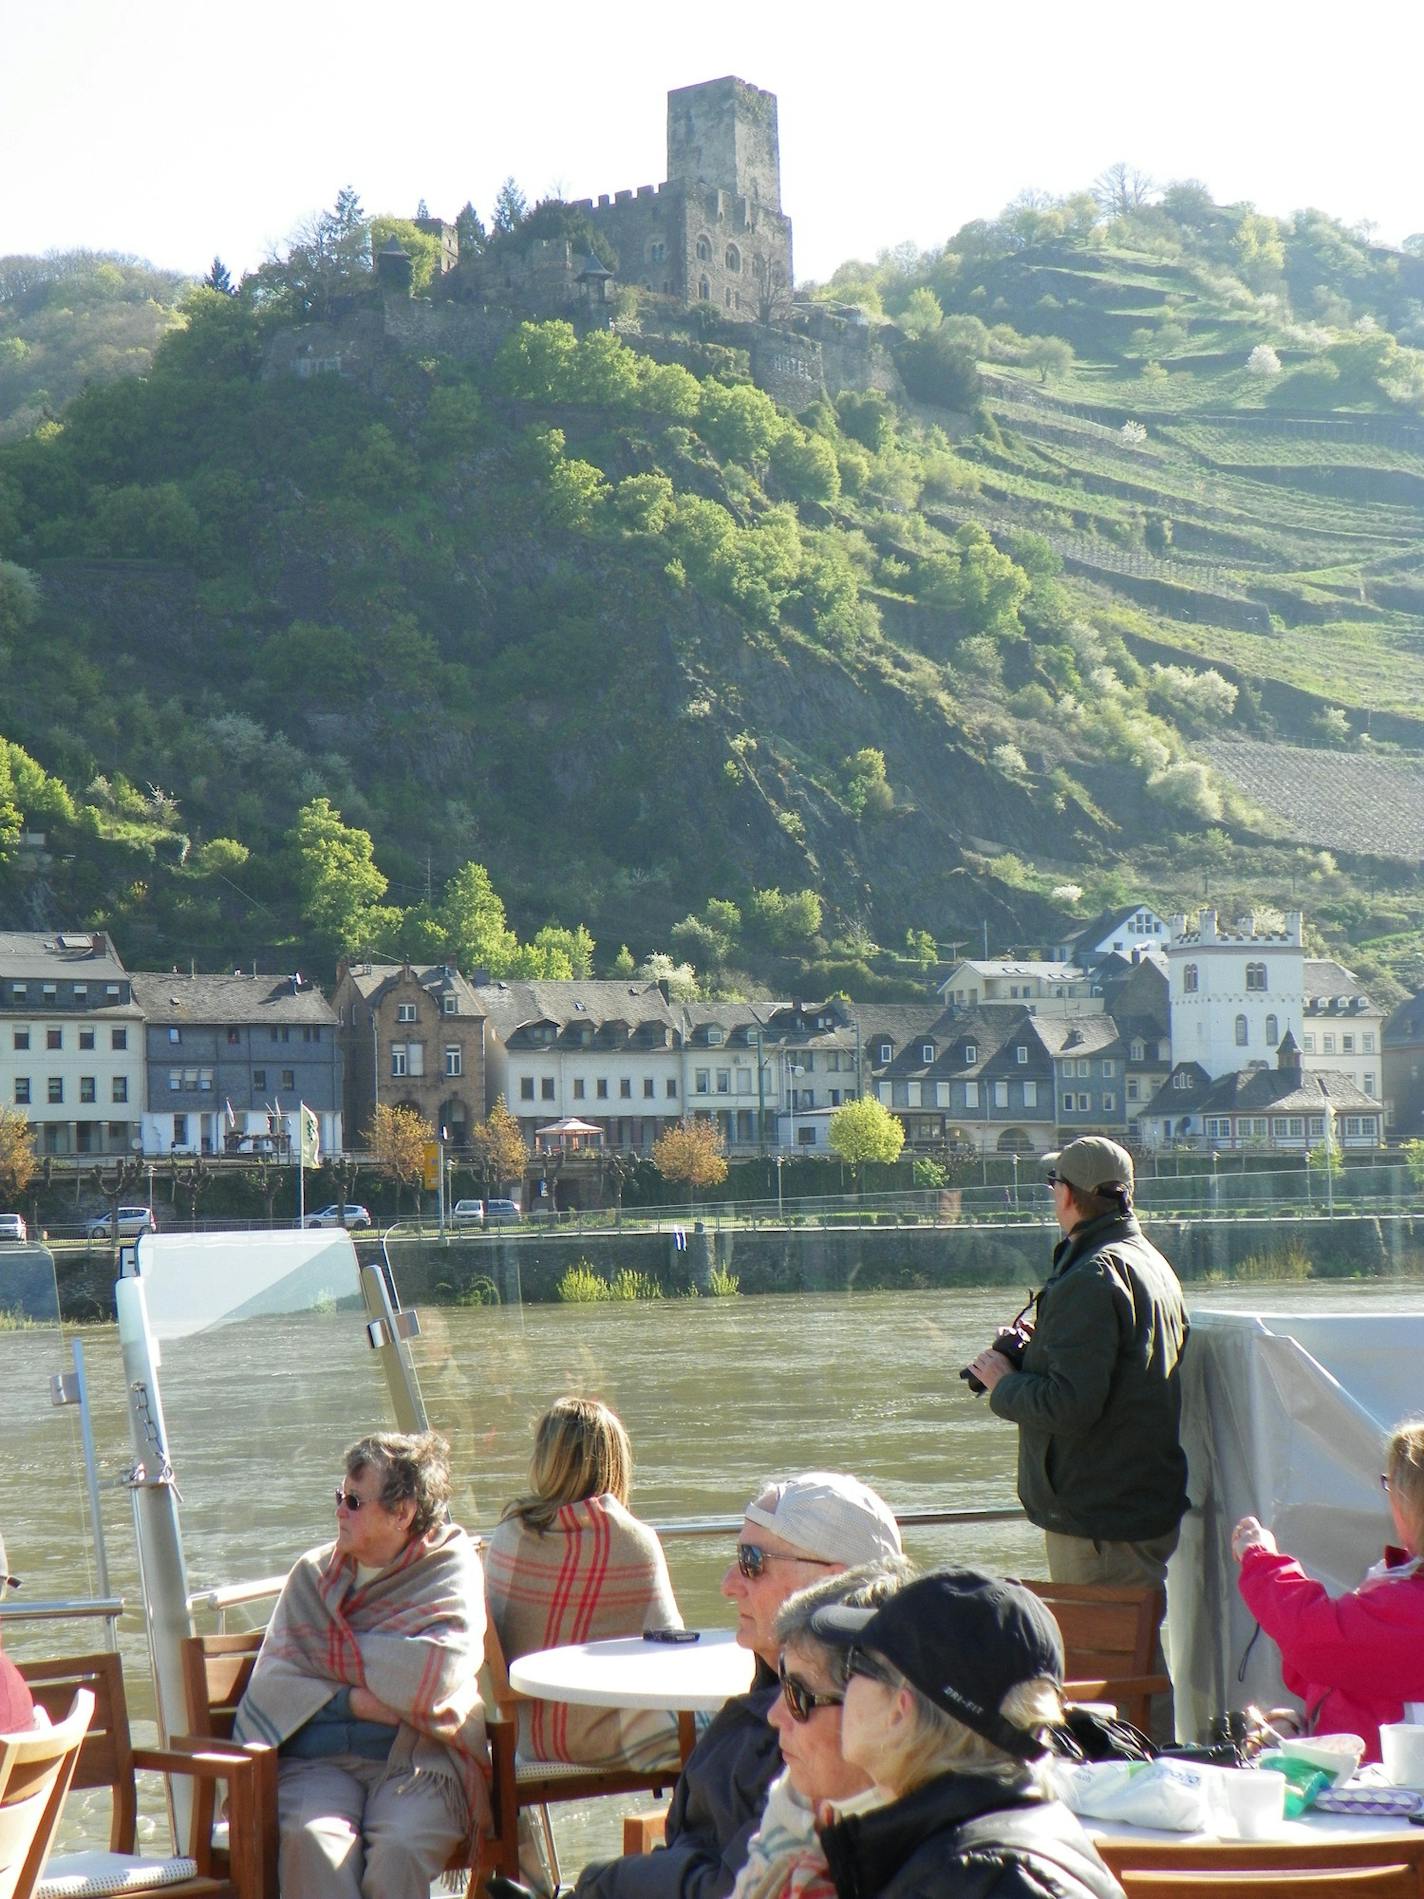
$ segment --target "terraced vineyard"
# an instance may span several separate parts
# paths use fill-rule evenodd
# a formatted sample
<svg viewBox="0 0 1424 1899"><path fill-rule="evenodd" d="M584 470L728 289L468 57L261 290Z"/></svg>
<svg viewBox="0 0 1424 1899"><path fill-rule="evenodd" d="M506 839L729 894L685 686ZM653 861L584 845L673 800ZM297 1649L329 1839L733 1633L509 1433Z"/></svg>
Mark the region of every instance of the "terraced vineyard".
<svg viewBox="0 0 1424 1899"><path fill-rule="evenodd" d="M1424 760L1365 756L1241 740L1218 740L1199 743L1201 756L1298 842L1338 850L1418 861L1424 854Z"/></svg>

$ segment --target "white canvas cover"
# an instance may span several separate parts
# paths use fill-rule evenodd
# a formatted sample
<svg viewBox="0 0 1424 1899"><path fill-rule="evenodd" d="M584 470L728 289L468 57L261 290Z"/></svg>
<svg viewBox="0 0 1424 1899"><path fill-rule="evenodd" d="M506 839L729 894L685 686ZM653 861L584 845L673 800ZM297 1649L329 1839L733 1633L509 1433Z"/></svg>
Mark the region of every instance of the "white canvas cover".
<svg viewBox="0 0 1424 1899"><path fill-rule="evenodd" d="M1379 1478L1382 1444L1398 1420L1424 1411L1424 1313L1334 1311L1297 1315L1193 1310L1191 1342L1183 1360L1183 1438L1189 1461L1191 1506L1169 1574L1168 1652L1175 1685L1179 1737L1196 1739L1224 1709L1287 1704L1275 1644L1261 1633L1238 1595L1229 1537L1236 1520L1250 1513L1272 1528L1280 1545L1335 1594L1356 1587L1394 1532Z"/></svg>

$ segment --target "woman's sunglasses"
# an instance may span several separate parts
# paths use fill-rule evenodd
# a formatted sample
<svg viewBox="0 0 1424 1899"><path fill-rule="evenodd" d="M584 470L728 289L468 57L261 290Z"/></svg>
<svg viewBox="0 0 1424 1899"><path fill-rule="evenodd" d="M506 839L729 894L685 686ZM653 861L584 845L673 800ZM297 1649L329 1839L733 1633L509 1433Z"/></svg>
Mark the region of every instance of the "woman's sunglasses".
<svg viewBox="0 0 1424 1899"><path fill-rule="evenodd" d="M780 1560L803 1563L825 1567L836 1567L828 1560L768 1551L760 1546L747 1542L739 1542L737 1546L737 1562L740 1573L745 1579L754 1580L763 1575L767 1561Z"/></svg>
<svg viewBox="0 0 1424 1899"><path fill-rule="evenodd" d="M888 1666L858 1647L850 1647L846 1653L844 1668L846 1680L856 1676L887 1686L891 1685L893 1679Z"/></svg>
<svg viewBox="0 0 1424 1899"><path fill-rule="evenodd" d="M783 1657L778 1664L778 1673L782 1694L789 1712L797 1723L807 1723L817 1708L842 1706L845 1698L840 1694L823 1694L812 1691L801 1679L787 1670Z"/></svg>
<svg viewBox="0 0 1424 1899"><path fill-rule="evenodd" d="M343 1505L351 1512L358 1512L368 1500L363 1499L353 1492L339 1485L335 1491L335 1501L338 1508Z"/></svg>

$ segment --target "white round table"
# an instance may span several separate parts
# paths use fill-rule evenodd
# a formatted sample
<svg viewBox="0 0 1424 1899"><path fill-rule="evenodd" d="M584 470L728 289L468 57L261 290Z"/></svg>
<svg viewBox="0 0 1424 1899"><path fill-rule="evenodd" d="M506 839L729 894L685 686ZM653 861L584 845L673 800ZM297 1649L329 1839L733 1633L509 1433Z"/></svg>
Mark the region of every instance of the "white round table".
<svg viewBox="0 0 1424 1899"><path fill-rule="evenodd" d="M673 1644L633 1637L570 1645L530 1653L509 1665L509 1682L516 1691L532 1697L583 1705L714 1713L730 1698L749 1689L756 1666L752 1652L737 1645L732 1630L702 1631L697 1642Z"/></svg>

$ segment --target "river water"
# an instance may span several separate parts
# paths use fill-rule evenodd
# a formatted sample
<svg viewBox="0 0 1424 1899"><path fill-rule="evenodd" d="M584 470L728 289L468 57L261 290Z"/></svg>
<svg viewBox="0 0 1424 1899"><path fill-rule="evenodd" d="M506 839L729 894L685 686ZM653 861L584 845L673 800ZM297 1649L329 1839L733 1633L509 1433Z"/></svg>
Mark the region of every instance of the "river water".
<svg viewBox="0 0 1424 1899"><path fill-rule="evenodd" d="M413 1351L430 1417L452 1442L458 1521L486 1529L525 1480L532 1423L550 1399L570 1391L602 1396L625 1419L637 1461L633 1508L652 1523L735 1515L768 1475L819 1466L855 1471L901 1510L1012 1507L1016 1434L969 1394L956 1372L1023 1301L1004 1288L658 1301L634 1304L430 1310ZM329 1308L279 1321L235 1325L165 1345L162 1382L192 1588L283 1572L297 1552L333 1535L331 1495L349 1439L389 1423L389 1411L356 1313ZM93 1593L74 1412L50 1408L48 1376L67 1365L68 1341L43 1326L0 1337L7 1370L0 1384L0 1473L9 1568L25 1580L22 1599ZM1375 1281L1190 1288L1195 1305L1257 1311L1424 1310L1424 1283ZM1041 1573L1040 1539L1023 1521L910 1532L906 1548L916 1562L971 1561L1010 1572ZM120 1356L113 1327L82 1332L102 1473L112 1480L131 1462ZM731 1549L727 1536L667 1538L673 1582L688 1623L714 1626L730 1619L717 1587ZM139 1591L126 1493L111 1486L103 1500L113 1590L135 1604ZM586 1855L613 1849L614 1802L596 1816L560 1815L565 1877ZM9 1627L6 1644L20 1656L99 1646L93 1624ZM119 1633L136 1714L152 1711L139 1621L126 1616Z"/></svg>

